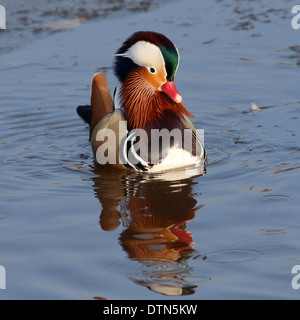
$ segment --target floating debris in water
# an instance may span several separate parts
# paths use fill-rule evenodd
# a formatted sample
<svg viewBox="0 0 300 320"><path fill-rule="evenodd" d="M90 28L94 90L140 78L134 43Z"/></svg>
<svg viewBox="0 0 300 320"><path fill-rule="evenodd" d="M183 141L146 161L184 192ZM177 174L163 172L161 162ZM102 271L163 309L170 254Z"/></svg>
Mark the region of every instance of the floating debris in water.
<svg viewBox="0 0 300 320"><path fill-rule="evenodd" d="M215 39L217 38L211 38L207 40L202 42L202 44L209 44L217 40Z"/></svg>
<svg viewBox="0 0 300 320"><path fill-rule="evenodd" d="M255 103L251 103L251 110L252 112L256 112L260 110L260 109Z"/></svg>
<svg viewBox="0 0 300 320"><path fill-rule="evenodd" d="M79 27L80 23L86 20L85 19L80 17L77 18L76 18L65 20L58 21L54 23L48 24L47 27L49 29L54 29L59 30L76 28Z"/></svg>

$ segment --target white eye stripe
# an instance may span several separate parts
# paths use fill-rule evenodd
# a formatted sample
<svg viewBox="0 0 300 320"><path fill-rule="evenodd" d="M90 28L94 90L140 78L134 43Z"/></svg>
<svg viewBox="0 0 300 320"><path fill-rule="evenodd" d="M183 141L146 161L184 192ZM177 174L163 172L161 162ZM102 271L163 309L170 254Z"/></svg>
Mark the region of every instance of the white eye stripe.
<svg viewBox="0 0 300 320"><path fill-rule="evenodd" d="M151 67L155 69L155 71L163 68L165 71L165 62L162 54L159 48L155 45L149 42L143 41L138 41L132 46L124 53L115 55L117 56L121 56L130 58L133 62L140 66L142 66L147 67L150 72Z"/></svg>

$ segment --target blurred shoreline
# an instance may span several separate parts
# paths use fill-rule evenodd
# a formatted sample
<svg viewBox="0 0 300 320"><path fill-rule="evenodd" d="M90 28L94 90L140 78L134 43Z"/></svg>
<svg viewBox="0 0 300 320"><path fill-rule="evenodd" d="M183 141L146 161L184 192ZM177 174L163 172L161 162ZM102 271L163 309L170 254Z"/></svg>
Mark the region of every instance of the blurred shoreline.
<svg viewBox="0 0 300 320"><path fill-rule="evenodd" d="M168 0L159 1L141 0L133 0L129 1L119 0L93 0L89 1L83 0L62 1L58 0L41 0L43 1L29 0L25 1L21 0L2 0L1 3L6 9L6 30L0 30L0 55L22 46L36 39L69 29L76 28L82 23L90 20L99 19L104 19L138 13L147 11L157 7L167 2Z"/></svg>

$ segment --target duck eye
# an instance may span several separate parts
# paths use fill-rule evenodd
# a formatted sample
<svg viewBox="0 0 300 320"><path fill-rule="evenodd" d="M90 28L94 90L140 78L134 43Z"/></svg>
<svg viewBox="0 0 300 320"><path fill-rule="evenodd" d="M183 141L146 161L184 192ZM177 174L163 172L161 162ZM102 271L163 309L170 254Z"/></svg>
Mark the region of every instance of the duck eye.
<svg viewBox="0 0 300 320"><path fill-rule="evenodd" d="M152 74L156 73L156 72L155 68L151 67L150 66L149 70Z"/></svg>

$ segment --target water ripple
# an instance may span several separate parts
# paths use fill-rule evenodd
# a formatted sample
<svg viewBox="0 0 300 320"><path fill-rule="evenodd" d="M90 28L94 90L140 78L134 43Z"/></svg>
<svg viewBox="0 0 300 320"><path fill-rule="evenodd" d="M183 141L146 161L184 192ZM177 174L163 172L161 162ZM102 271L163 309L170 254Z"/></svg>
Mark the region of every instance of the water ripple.
<svg viewBox="0 0 300 320"><path fill-rule="evenodd" d="M207 276L195 275L187 264L175 261L156 259L133 259L126 261L125 260L114 262L108 266L119 273L126 275L128 279L137 284L146 287L152 291L165 295L171 296L186 295L194 294L194 289L201 283L209 282L211 278Z"/></svg>
<svg viewBox="0 0 300 320"><path fill-rule="evenodd" d="M267 194L269 195L265 195L261 197L261 200L268 201L286 201L290 200L290 197L286 195L274 194Z"/></svg>
<svg viewBox="0 0 300 320"><path fill-rule="evenodd" d="M207 258L206 260L211 263L223 264L236 263L241 263L250 261L258 259L261 255L261 253L257 251L253 250L245 249L225 249L227 250L222 250L215 252L214 252L207 254Z"/></svg>

